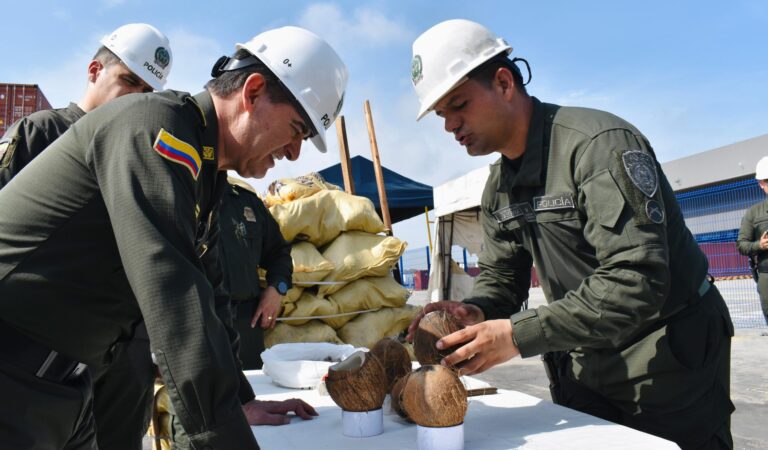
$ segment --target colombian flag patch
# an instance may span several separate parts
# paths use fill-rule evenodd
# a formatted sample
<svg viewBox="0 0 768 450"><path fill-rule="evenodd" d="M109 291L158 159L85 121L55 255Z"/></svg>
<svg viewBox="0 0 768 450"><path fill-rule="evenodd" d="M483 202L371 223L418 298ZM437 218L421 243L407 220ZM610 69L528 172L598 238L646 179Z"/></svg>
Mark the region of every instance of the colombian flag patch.
<svg viewBox="0 0 768 450"><path fill-rule="evenodd" d="M178 139L163 129L161 129L157 137L153 147L155 151L165 158L169 160L182 165L189 169L194 179L197 180L201 165L201 160L198 151L191 145L183 141Z"/></svg>

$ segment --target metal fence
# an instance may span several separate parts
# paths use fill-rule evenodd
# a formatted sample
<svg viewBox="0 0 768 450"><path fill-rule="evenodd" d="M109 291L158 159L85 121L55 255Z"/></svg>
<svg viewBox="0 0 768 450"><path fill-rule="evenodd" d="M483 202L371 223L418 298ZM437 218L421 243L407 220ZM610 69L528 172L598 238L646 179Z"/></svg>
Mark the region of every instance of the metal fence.
<svg viewBox="0 0 768 450"><path fill-rule="evenodd" d="M725 298L732 316L735 326L739 328L757 328L768 327L765 322L755 284L751 277L747 258L738 253L735 242L737 238L739 226L746 209L764 199L765 195L754 180L750 178L692 190L675 194L686 223L709 260L709 273L715 277L717 286ZM400 261L404 284L410 289L425 288L425 284L416 279L429 272L429 251L426 246L405 251ZM453 246L452 251L452 259L465 269L477 266L477 258L458 246Z"/></svg>
<svg viewBox="0 0 768 450"><path fill-rule="evenodd" d="M425 246L406 250L399 260L402 276L403 285L409 289L416 289L420 287L427 287L422 284L417 283L417 278L426 276L431 268L430 263L429 247ZM463 248L455 245L452 248L452 259L458 263L460 267L466 270L470 268L477 267L477 255L472 255Z"/></svg>
<svg viewBox="0 0 768 450"><path fill-rule="evenodd" d="M761 308L756 286L751 276L747 258L737 252L736 241L742 217L748 208L766 198L754 179L750 178L692 190L676 194L677 199L686 223L704 252L708 256L710 274L715 277L717 286L726 300L736 328L758 328L767 327Z"/></svg>

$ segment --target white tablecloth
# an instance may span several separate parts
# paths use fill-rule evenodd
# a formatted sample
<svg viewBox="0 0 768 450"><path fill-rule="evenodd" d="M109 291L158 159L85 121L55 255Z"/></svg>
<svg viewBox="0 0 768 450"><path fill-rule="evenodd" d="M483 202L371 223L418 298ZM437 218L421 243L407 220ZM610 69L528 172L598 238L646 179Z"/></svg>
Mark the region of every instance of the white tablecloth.
<svg viewBox="0 0 768 450"><path fill-rule="evenodd" d="M470 397L464 428L466 450L547 449L583 449L587 450L614 449L678 449L672 442L591 416L515 391L499 390L498 394ZM346 449L383 450L417 449L415 425L404 422L395 415L384 415L384 432L380 435L367 438L349 438L341 433L341 411L329 396L321 396L314 390L295 390L278 387L260 371L245 371L259 400L280 400L297 397L313 405L320 415L309 422L294 416L290 425L252 427L262 450L312 450L317 449L342 450Z"/></svg>

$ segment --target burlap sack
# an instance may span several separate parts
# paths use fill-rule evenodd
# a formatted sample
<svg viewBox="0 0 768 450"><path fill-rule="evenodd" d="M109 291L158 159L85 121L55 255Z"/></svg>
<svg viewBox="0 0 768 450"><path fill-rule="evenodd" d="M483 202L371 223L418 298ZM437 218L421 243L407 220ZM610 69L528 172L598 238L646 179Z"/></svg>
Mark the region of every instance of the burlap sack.
<svg viewBox="0 0 768 450"><path fill-rule="evenodd" d="M338 330L338 337L345 343L358 347L366 347L370 348L377 342L384 337L397 335L406 329L422 308L411 305L406 305L399 308L385 308L381 310L360 315Z"/></svg>
<svg viewBox="0 0 768 450"><path fill-rule="evenodd" d="M305 240L318 247L324 245L335 238L343 231L357 230L372 233L378 233L384 231L384 225L378 216L372 203L369 199L348 194L342 191L328 190L323 190L309 197L270 207L270 212L278 223L285 239L290 242L297 240Z"/></svg>
<svg viewBox="0 0 768 450"><path fill-rule="evenodd" d="M334 264L323 257L316 247L306 242L294 243L291 251L291 255L293 262L293 275L292 279L294 284L305 282L313 282L323 280L334 268Z"/></svg>
<svg viewBox="0 0 768 450"><path fill-rule="evenodd" d="M279 179L271 183L268 188L264 200L265 204L269 207L299 199L308 197L322 190L341 190L338 186L332 184L325 181L321 175L317 173L311 173L292 179Z"/></svg>
<svg viewBox="0 0 768 450"><path fill-rule="evenodd" d="M268 348L276 344L281 343L310 342L319 342L342 343L332 328L321 321L317 320L313 320L301 326L294 326L282 323L278 323L274 329L264 331L265 347Z"/></svg>
<svg viewBox="0 0 768 450"><path fill-rule="evenodd" d="M379 308L392 308L404 306L408 296L408 291L389 274L383 277L367 277L351 282L335 293L328 297L331 302L337 305L340 312L358 311Z"/></svg>
<svg viewBox="0 0 768 450"><path fill-rule="evenodd" d="M323 252L323 256L334 264L334 269L326 276L325 281L351 281L366 277L381 277L387 275L405 250L407 243L396 238L356 231L344 232L330 244ZM327 296L342 289L343 285L322 285L318 287L319 296Z"/></svg>
<svg viewBox="0 0 768 450"><path fill-rule="evenodd" d="M306 289L298 300L291 304L291 307L285 309L281 317L288 319L303 317L310 317L324 315L338 314L337 306L325 298L321 298L314 294L310 291ZM314 319L297 319L295 320L285 320L283 323L299 327Z"/></svg>
<svg viewBox="0 0 768 450"><path fill-rule="evenodd" d="M305 291L299 299L283 312L283 317L289 318L294 317L298 318L335 315L382 308L401 307L407 302L407 290L403 287L389 275L385 277L365 278L352 282L335 294L326 299ZM357 314L346 314L335 317L324 317L318 318L336 330L357 316ZM293 325L301 325L312 319L285 320L284 322Z"/></svg>

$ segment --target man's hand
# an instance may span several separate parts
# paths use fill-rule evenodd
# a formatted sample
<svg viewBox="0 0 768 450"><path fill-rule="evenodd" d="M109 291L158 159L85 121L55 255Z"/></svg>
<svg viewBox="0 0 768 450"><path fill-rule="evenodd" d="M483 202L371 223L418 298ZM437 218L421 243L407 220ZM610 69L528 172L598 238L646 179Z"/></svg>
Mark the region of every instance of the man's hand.
<svg viewBox="0 0 768 450"><path fill-rule="evenodd" d="M465 344L442 360L441 364L448 367L458 367L460 375L470 375L483 372L500 363L519 355L519 350L512 339L513 331L511 322L507 318L487 321L467 327L442 338L436 343L437 349L449 348L456 345Z"/></svg>
<svg viewBox="0 0 768 450"><path fill-rule="evenodd" d="M254 328L259 322L260 317L261 327L265 329L270 328L274 328L278 316L280 312L281 302L281 296L273 286L269 286L263 290L262 289L258 306L251 321L251 328Z"/></svg>
<svg viewBox="0 0 768 450"><path fill-rule="evenodd" d="M417 328L420 321L427 313L438 310L443 310L451 314L458 319L462 325L467 326L477 324L485 320L483 311L475 305L453 301L440 301L427 304L412 322L409 326L408 330L407 341L412 342L413 338L413 334Z"/></svg>
<svg viewBox="0 0 768 450"><path fill-rule="evenodd" d="M768 231L767 231L762 234L760 239L759 242L759 246L761 250L765 250L768 249Z"/></svg>
<svg viewBox="0 0 768 450"><path fill-rule="evenodd" d="M318 415L314 408L305 402L299 399L291 399L282 401L265 401L253 400L242 406L243 411L250 426L259 425L282 425L290 423L291 419L288 413L292 412L297 416L305 420L309 420Z"/></svg>

